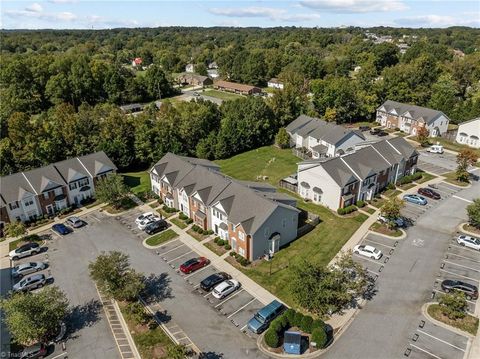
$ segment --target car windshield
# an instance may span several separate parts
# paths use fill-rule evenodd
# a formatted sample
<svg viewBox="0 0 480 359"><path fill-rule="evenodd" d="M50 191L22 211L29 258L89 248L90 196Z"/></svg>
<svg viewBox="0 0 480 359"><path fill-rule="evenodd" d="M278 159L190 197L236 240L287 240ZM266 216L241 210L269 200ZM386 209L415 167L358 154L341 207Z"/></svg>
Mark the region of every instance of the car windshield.
<svg viewBox="0 0 480 359"><path fill-rule="evenodd" d="M187 263L186 261L184 265L187 266L193 265L193 264L197 263L197 259L191 259L187 261Z"/></svg>
<svg viewBox="0 0 480 359"><path fill-rule="evenodd" d="M265 322L265 318L258 313L257 312L254 316L255 319L259 322L263 324Z"/></svg>

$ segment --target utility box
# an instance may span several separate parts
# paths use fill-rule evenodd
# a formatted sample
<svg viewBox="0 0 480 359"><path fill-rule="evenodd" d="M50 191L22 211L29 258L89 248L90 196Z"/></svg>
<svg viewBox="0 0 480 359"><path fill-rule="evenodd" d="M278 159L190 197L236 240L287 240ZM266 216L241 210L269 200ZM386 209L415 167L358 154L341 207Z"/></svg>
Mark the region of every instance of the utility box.
<svg viewBox="0 0 480 359"><path fill-rule="evenodd" d="M284 352L288 354L297 354L297 355L301 354L301 332L287 331L284 335Z"/></svg>

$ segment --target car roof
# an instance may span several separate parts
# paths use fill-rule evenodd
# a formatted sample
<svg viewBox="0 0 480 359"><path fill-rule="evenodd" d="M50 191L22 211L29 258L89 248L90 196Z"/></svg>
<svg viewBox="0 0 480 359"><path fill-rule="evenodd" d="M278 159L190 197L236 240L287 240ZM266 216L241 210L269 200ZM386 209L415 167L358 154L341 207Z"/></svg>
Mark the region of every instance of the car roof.
<svg viewBox="0 0 480 359"><path fill-rule="evenodd" d="M365 245L364 248L364 249L372 251L374 251L377 249L374 247L369 245Z"/></svg>
<svg viewBox="0 0 480 359"><path fill-rule="evenodd" d="M26 278L27 279L31 280L38 279L45 277L44 274L34 274Z"/></svg>
<svg viewBox="0 0 480 359"><path fill-rule="evenodd" d="M278 309L278 308L283 306L283 304L276 300L273 300L273 301L258 311L259 314L263 317L267 317L269 314Z"/></svg>
<svg viewBox="0 0 480 359"><path fill-rule="evenodd" d="M227 287L231 286L232 282L229 281L231 280L226 280L217 285L215 289L218 291L222 291L226 289Z"/></svg>
<svg viewBox="0 0 480 359"><path fill-rule="evenodd" d="M37 262L26 262L28 263L23 263L17 266L19 270L20 269L21 269L37 265Z"/></svg>

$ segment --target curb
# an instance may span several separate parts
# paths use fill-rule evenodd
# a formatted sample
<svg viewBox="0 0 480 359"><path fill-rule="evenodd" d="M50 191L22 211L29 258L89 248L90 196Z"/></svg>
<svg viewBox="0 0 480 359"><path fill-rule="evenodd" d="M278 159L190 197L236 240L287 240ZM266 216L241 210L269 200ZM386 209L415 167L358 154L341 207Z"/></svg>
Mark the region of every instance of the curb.
<svg viewBox="0 0 480 359"><path fill-rule="evenodd" d="M460 189L467 189L472 187L472 185L470 182L467 186L463 186L457 185L448 181L447 181L446 177L443 181L443 182Z"/></svg>
<svg viewBox="0 0 480 359"><path fill-rule="evenodd" d="M423 316L432 323L443 328L455 333L459 335L461 335L471 340L475 338L475 336L467 332L461 330L457 328L451 326L440 321L435 319L428 314L428 308L429 306L434 304L438 304L438 302L428 302L423 305L421 309Z"/></svg>
<svg viewBox="0 0 480 359"><path fill-rule="evenodd" d="M386 235L375 231L373 230L368 230L367 234L371 233L376 235L380 236L394 240L404 239L408 236L407 235L406 231L400 228L399 229L402 233L402 235L397 237L393 236Z"/></svg>
<svg viewBox="0 0 480 359"><path fill-rule="evenodd" d="M478 235L479 237L479 234L469 231L465 230L463 227L464 225L468 225L470 223L465 222L463 223L462 223L456 228L460 231L471 236L477 237Z"/></svg>
<svg viewBox="0 0 480 359"><path fill-rule="evenodd" d="M176 240L179 236L179 234L175 231L174 231L177 235L177 236L167 241L163 242L156 246L152 246L147 244L146 241L153 236L150 236L146 238L142 241L142 244L145 248L150 249L156 249L171 241Z"/></svg>

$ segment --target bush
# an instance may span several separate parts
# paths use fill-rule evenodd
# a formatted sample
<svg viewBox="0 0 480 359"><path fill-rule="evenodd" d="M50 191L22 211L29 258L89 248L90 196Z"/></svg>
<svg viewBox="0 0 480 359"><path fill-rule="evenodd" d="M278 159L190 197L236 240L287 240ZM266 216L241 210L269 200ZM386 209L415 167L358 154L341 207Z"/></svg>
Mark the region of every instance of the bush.
<svg viewBox="0 0 480 359"><path fill-rule="evenodd" d="M293 324L292 322L291 325L293 326L300 327L303 320L304 315L301 313L300 312L296 312L294 316Z"/></svg>
<svg viewBox="0 0 480 359"><path fill-rule="evenodd" d="M276 317L271 323L269 327L269 329L274 331L277 333L281 332L284 328L282 325L280 317Z"/></svg>
<svg viewBox="0 0 480 359"><path fill-rule="evenodd" d="M325 330L325 324L322 320L318 319L319 320L314 320L311 327L312 332L312 334L315 329L320 329Z"/></svg>
<svg viewBox="0 0 480 359"><path fill-rule="evenodd" d="M311 337L311 342L315 342L317 347L318 348L324 348L327 342L327 336L326 332L324 328L317 328L313 330Z"/></svg>
<svg viewBox="0 0 480 359"><path fill-rule="evenodd" d="M396 188L395 184L392 182L391 182L385 187L389 190L395 190Z"/></svg>
<svg viewBox="0 0 480 359"><path fill-rule="evenodd" d="M198 233L201 228L197 225L195 223L192 227L192 229L193 231Z"/></svg>
<svg viewBox="0 0 480 359"><path fill-rule="evenodd" d="M400 131L400 128L399 127L395 127L394 131L395 130L396 131Z"/></svg>
<svg viewBox="0 0 480 359"><path fill-rule="evenodd" d="M294 309L290 308L286 310L283 315L287 318L290 325L293 325L294 321L294 317L296 313L296 311Z"/></svg>
<svg viewBox="0 0 480 359"><path fill-rule="evenodd" d="M211 235L215 232L212 230L208 230L204 233L207 235Z"/></svg>
<svg viewBox="0 0 480 359"><path fill-rule="evenodd" d="M278 317L282 327L282 330L284 330L289 327L290 323L289 319L285 313L282 314L282 315Z"/></svg>
<svg viewBox="0 0 480 359"><path fill-rule="evenodd" d="M180 213L179 215L179 219L183 220L187 220L188 218L188 216L183 213Z"/></svg>
<svg viewBox="0 0 480 359"><path fill-rule="evenodd" d="M22 241L29 242L29 241L34 242L40 242L42 240L39 235L35 234L29 234L31 235L27 235L23 237L22 236Z"/></svg>
<svg viewBox="0 0 480 359"><path fill-rule="evenodd" d="M136 301L131 303L127 305L126 310L127 308L127 314L128 318L132 320L137 324L143 325L149 322L151 318L151 314L147 313L144 307L140 302Z"/></svg>
<svg viewBox="0 0 480 359"><path fill-rule="evenodd" d="M236 255L236 252L234 251L232 251L228 254L233 257L234 256Z"/></svg>
<svg viewBox="0 0 480 359"><path fill-rule="evenodd" d="M243 257L241 257L240 262L240 263L242 266L246 266L250 264L250 261Z"/></svg>
<svg viewBox="0 0 480 359"><path fill-rule="evenodd" d="M356 205L358 208L362 208L366 205L365 201L359 200L361 201L357 201L356 204Z"/></svg>
<svg viewBox="0 0 480 359"><path fill-rule="evenodd" d="M220 237L215 237L213 241L214 241L214 243L218 244L218 242L220 239Z"/></svg>
<svg viewBox="0 0 480 359"><path fill-rule="evenodd" d="M222 246L224 246L226 242L225 240L221 239L220 238L217 242L217 245Z"/></svg>
<svg viewBox="0 0 480 359"><path fill-rule="evenodd" d="M189 224L193 223L193 219L189 218L185 221L187 223L185 224Z"/></svg>
<svg viewBox="0 0 480 359"><path fill-rule="evenodd" d="M265 342L268 346L272 348L276 348L279 347L280 343L280 341L278 335L276 331L271 329L268 329L264 336Z"/></svg>
<svg viewBox="0 0 480 359"><path fill-rule="evenodd" d="M311 316L305 315L307 316L304 316L300 324L300 328L305 332L310 333L312 332L312 327L313 319Z"/></svg>
<svg viewBox="0 0 480 359"><path fill-rule="evenodd" d="M351 205L344 208L339 208L337 211L338 214L343 215L351 213L357 210L357 207L353 205Z"/></svg>
<svg viewBox="0 0 480 359"><path fill-rule="evenodd" d="M196 231L200 234L202 235L206 232L201 228L200 228Z"/></svg>
<svg viewBox="0 0 480 359"><path fill-rule="evenodd" d="M230 244L225 244L225 248L226 250L230 250L232 248Z"/></svg>

